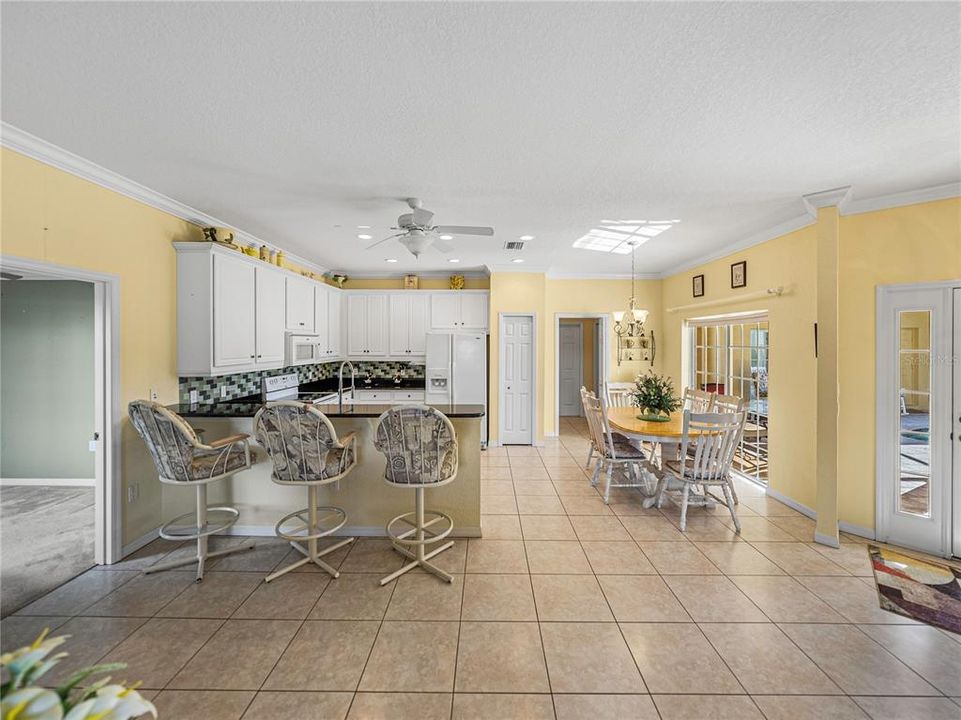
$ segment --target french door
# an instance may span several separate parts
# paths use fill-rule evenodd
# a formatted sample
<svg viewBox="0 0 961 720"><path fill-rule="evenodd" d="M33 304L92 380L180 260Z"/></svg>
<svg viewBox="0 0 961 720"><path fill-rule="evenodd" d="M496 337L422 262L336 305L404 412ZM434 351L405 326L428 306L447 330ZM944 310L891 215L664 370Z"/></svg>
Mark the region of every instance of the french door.
<svg viewBox="0 0 961 720"><path fill-rule="evenodd" d="M961 382L961 289L941 284L928 286L882 287L877 290L877 436L876 441L877 539L939 555L961 554L961 480L961 453L957 447L961 438Z"/></svg>

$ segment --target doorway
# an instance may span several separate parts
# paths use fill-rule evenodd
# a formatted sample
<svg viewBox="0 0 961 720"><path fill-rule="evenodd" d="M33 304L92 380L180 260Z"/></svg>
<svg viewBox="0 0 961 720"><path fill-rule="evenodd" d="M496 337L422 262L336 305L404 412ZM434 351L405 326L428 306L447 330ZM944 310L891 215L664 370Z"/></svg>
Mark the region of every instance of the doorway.
<svg viewBox="0 0 961 720"><path fill-rule="evenodd" d="M113 563L120 555L119 490L112 471L119 466L119 434L115 428L119 402L117 377L119 346L114 328L118 326L119 281L116 277L5 256L0 261L2 295L2 381L3 459L0 468L0 496L4 541L2 551L3 588L2 611L5 615L95 564Z"/></svg>
<svg viewBox="0 0 961 720"><path fill-rule="evenodd" d="M582 323L568 320L561 320L559 332L559 360L558 390L561 416L573 417L582 415L580 388L586 386L584 354L585 348L584 328Z"/></svg>
<svg viewBox="0 0 961 720"><path fill-rule="evenodd" d="M961 283L879 287L877 301L877 398L876 447L877 539L937 555L961 555L961 478L961 370Z"/></svg>
<svg viewBox="0 0 961 720"><path fill-rule="evenodd" d="M500 367L499 440L502 445L534 445L535 404L535 359L536 355L535 332L535 316L531 314L504 314L499 317Z"/></svg>
<svg viewBox="0 0 961 720"><path fill-rule="evenodd" d="M555 353L554 372L554 410L555 426L559 435L564 428L572 429L577 432L586 431L583 418L583 410L579 391L582 386L598 394L603 392L608 378L609 340L607 326L611 316L606 313L556 313L554 319L554 349Z"/></svg>

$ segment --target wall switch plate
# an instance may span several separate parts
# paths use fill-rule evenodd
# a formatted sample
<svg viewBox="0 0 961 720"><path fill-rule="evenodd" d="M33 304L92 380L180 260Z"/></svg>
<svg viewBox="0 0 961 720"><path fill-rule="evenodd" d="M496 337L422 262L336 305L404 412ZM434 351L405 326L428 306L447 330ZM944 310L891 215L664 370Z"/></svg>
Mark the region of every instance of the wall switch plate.
<svg viewBox="0 0 961 720"><path fill-rule="evenodd" d="M189 393L189 400L190 404L195 405L199 402L199 394L197 390L191 390Z"/></svg>
<svg viewBox="0 0 961 720"><path fill-rule="evenodd" d="M226 385L221 385L220 388L220 398L223 399L227 399L228 395L228 389Z"/></svg>
<svg viewBox="0 0 961 720"><path fill-rule="evenodd" d="M97 441L95 440L90 440L88 443L88 448L89 452L96 452L97 450Z"/></svg>
<svg viewBox="0 0 961 720"><path fill-rule="evenodd" d="M158 395L156 391L152 387L149 391L149 399L153 402L157 402L158 400Z"/></svg>
<svg viewBox="0 0 961 720"><path fill-rule="evenodd" d="M127 500L129 504L135 501L139 498L139 485L134 484L127 487Z"/></svg>

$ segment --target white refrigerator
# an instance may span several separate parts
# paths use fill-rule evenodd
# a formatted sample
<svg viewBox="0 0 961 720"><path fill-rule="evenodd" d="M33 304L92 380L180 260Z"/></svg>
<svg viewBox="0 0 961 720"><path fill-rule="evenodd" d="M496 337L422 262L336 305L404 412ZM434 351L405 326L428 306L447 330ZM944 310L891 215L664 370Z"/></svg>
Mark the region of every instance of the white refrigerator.
<svg viewBox="0 0 961 720"><path fill-rule="evenodd" d="M485 414L481 421L481 442L486 445L488 437L487 403L488 387L487 359L488 353L487 334L482 332L458 332L452 333L432 332L427 334L425 378L425 399L428 404L480 404L484 406Z"/></svg>

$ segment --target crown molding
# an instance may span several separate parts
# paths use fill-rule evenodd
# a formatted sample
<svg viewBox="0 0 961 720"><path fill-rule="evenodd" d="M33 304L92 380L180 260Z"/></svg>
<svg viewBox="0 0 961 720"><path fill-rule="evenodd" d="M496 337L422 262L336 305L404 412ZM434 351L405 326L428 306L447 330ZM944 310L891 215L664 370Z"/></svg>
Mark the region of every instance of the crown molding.
<svg viewBox="0 0 961 720"><path fill-rule="evenodd" d="M147 187L137 182L3 121L0 125L0 145L21 154L90 182L200 227L230 227L235 235L235 240L242 244L259 247L265 245L274 250L283 250L288 260L315 272L325 273L328 269L250 233L233 227L228 223Z"/></svg>
<svg viewBox="0 0 961 720"><path fill-rule="evenodd" d="M841 210L841 215L852 215L941 200L961 197L961 181L946 184L869 198L849 200Z"/></svg>
<svg viewBox="0 0 961 720"><path fill-rule="evenodd" d="M802 195L802 200L806 209L811 216L816 218L819 209L827 207L838 207L841 211L851 196L851 186L844 186L823 191Z"/></svg>

